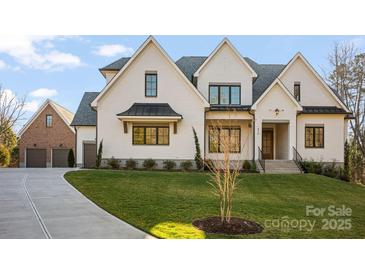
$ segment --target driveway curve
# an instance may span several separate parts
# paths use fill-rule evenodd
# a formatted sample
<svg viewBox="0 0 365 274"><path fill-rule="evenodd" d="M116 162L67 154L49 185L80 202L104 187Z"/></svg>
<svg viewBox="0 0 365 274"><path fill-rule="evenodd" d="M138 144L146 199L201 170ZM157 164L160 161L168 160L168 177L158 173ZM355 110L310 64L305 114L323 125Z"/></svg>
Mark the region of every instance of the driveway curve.
<svg viewBox="0 0 365 274"><path fill-rule="evenodd" d="M47 238L70 239L104 239L108 238L133 239L152 238L151 236L120 220L97 206L80 193L63 178L64 173L73 169L64 169L60 168L50 169L41 169L21 168L7 169L0 169L0 239L24 239L28 238L35 239Z"/></svg>

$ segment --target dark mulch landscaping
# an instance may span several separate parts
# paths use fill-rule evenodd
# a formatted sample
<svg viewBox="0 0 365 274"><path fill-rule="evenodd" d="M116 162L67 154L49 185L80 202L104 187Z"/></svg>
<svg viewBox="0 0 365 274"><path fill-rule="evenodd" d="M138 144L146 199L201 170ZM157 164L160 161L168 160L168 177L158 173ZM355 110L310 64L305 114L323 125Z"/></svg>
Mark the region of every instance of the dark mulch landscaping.
<svg viewBox="0 0 365 274"><path fill-rule="evenodd" d="M264 230L262 226L255 222L236 217L231 217L230 223L225 222L221 222L221 217L207 217L209 218L199 219L194 221L193 224L195 227L207 233L214 233L231 235L246 234L253 234L260 233Z"/></svg>

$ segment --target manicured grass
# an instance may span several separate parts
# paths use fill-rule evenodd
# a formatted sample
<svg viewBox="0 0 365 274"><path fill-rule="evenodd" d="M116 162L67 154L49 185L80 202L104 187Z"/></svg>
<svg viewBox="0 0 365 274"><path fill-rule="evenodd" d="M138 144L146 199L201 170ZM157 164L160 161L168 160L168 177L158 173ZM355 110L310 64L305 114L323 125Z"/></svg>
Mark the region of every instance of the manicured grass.
<svg viewBox="0 0 365 274"><path fill-rule="evenodd" d="M365 188L326 177L311 174L297 175L273 175L245 174L240 177L241 181L238 186L234 198L233 215L255 221L264 226L264 232L260 234L234 236L210 234L206 234L191 225L192 221L198 218L219 215L219 209L218 199L213 193L211 187L206 183L210 176L206 173L189 172L131 171L97 170L68 172L65 177L73 186L102 208L121 219L151 234L161 238L365 238ZM322 217L306 216L306 205L324 208L333 205L337 207L344 205L352 209L352 217L330 217L326 214ZM335 218L338 225L340 219L351 218L351 230L322 230L323 220ZM276 219L282 220L288 218L294 227L288 230L275 227L268 227L268 221ZM316 222L312 231L296 229L294 219L299 220L303 219Z"/></svg>

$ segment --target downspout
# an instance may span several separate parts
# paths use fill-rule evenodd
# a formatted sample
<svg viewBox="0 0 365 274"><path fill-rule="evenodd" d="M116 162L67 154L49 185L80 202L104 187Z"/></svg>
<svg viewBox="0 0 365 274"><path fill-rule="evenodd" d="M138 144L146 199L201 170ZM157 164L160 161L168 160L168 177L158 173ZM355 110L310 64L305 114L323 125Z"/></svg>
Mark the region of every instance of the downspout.
<svg viewBox="0 0 365 274"><path fill-rule="evenodd" d="M253 118L252 121L252 129L253 145L253 159L251 160L255 161L255 113L250 110L249 113Z"/></svg>
<svg viewBox="0 0 365 274"><path fill-rule="evenodd" d="M204 122L203 137L204 140L203 141L204 158L204 163L206 160L206 108L204 108Z"/></svg>

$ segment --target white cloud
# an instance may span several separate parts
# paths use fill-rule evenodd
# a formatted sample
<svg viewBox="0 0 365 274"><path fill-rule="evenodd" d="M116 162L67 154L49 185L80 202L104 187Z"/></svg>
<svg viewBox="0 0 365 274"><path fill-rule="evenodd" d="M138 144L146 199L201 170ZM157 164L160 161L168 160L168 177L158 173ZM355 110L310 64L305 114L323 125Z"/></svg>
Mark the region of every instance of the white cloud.
<svg viewBox="0 0 365 274"><path fill-rule="evenodd" d="M37 111L39 107L40 103L38 100L33 100L26 102L24 105L24 106L23 110L28 112L32 112L33 113Z"/></svg>
<svg viewBox="0 0 365 274"><path fill-rule="evenodd" d="M2 69L6 69L7 68L7 64L2 60L0 58L0 71Z"/></svg>
<svg viewBox="0 0 365 274"><path fill-rule="evenodd" d="M82 65L80 58L70 53L56 51L52 50L51 52L47 51L54 46L51 41L57 38L53 36L2 36L0 40L0 53L4 53L9 55L17 62L25 66L36 69L47 70L47 69L60 70L67 68L74 67Z"/></svg>
<svg viewBox="0 0 365 274"><path fill-rule="evenodd" d="M135 51L130 47L128 47L124 45L120 44L110 44L108 45L103 45L98 47L96 51L94 51L94 54L102 56L111 57L119 54L124 56L129 55L130 55Z"/></svg>
<svg viewBox="0 0 365 274"><path fill-rule="evenodd" d="M44 88L40 88L31 92L30 95L34 97L45 98L47 98L55 96L58 94L57 90L53 89Z"/></svg>

